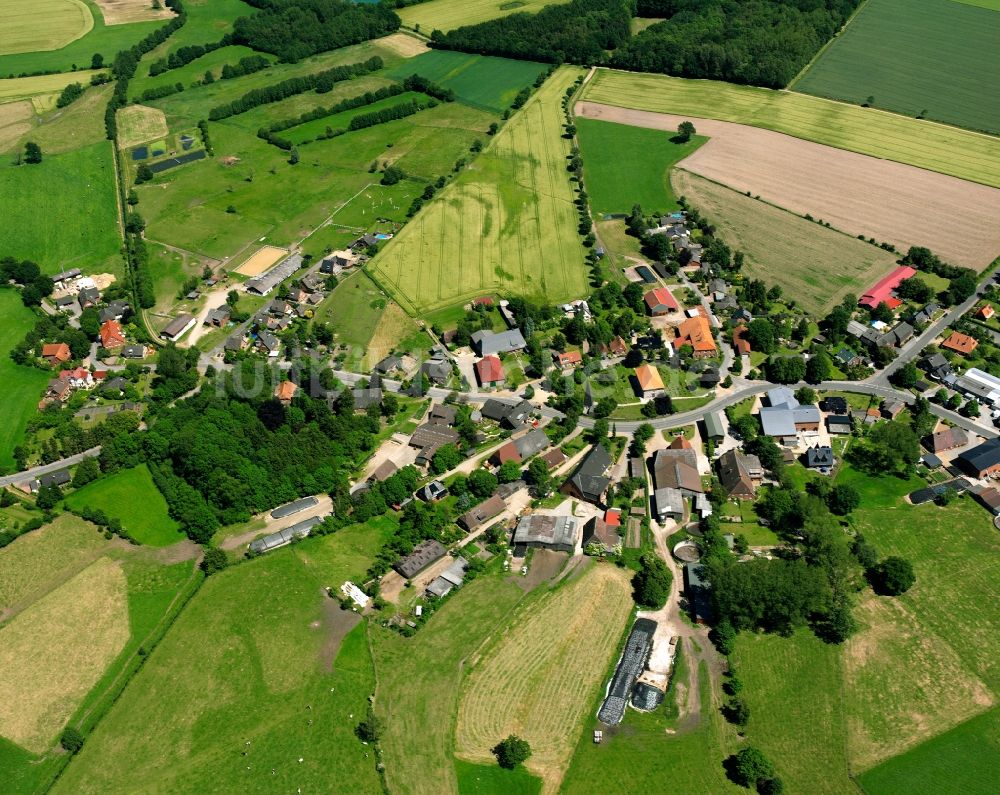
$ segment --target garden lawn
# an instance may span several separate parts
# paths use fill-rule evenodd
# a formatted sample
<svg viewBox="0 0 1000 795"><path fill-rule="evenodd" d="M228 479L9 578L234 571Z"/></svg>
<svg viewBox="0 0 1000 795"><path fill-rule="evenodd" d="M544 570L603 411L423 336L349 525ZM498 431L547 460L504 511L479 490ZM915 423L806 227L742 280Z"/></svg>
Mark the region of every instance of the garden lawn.
<svg viewBox="0 0 1000 795"><path fill-rule="evenodd" d="M919 167L1000 188L1000 139L926 121L920 121L872 109L866 109L803 94L703 80L690 80L660 75L630 73L599 69L584 90L582 99L618 106L695 117L716 119L761 127L819 143Z"/></svg>
<svg viewBox="0 0 1000 795"><path fill-rule="evenodd" d="M341 792L377 792L380 788L373 754L353 735L375 685L363 624L355 627L337 643L353 614L344 614L324 588L362 575L384 535L375 526L352 526L324 538L313 538L210 577L100 725L92 732L83 751L56 785L55 792L92 793L127 790L138 779L151 790L231 793L235 791L329 791L332 781Z"/></svg>
<svg viewBox="0 0 1000 795"><path fill-rule="evenodd" d="M105 141L61 154L43 156L41 164L14 166L7 158L0 165L0 215L4 220L4 254L34 260L49 274L75 266L94 272L106 271L121 273L113 159L110 142Z"/></svg>
<svg viewBox="0 0 1000 795"><path fill-rule="evenodd" d="M911 116L922 117L995 134L1000 132L1000 92L995 90L1000 83L1000 59L995 57L1000 34L1000 15L995 11L945 0L869 0L810 68L793 85L794 90L858 104L869 102L875 107Z"/></svg>
<svg viewBox="0 0 1000 795"><path fill-rule="evenodd" d="M13 289L0 289L0 381L4 386L3 408L4 420L0 424L0 471L8 472L14 469L15 461L12 450L23 441L24 433L28 421L35 412L49 375L44 371L34 367L16 365L8 355L15 345L20 342L36 320L34 314L22 304L19 293Z"/></svg>
<svg viewBox="0 0 1000 795"><path fill-rule="evenodd" d="M512 292L550 302L578 297L587 291L587 274L572 186L565 166L570 143L562 137L563 115L559 100L581 71L568 67L558 70L493 139L486 150L408 224L372 261L372 274L412 315L456 304L485 293Z"/></svg>
<svg viewBox="0 0 1000 795"><path fill-rule="evenodd" d="M674 165L703 144L707 139L697 135L682 144L668 133L652 129L582 118L575 120L585 171L585 180L592 210L597 215L630 212L634 204L640 204L647 215L675 210L680 206L670 184L670 172Z"/></svg>
<svg viewBox="0 0 1000 795"><path fill-rule="evenodd" d="M404 26L413 28L428 35L435 29L446 32L459 27L476 24L515 13L524 13L535 14L545 6L560 4L569 0L512 0L508 2L500 0L431 0L427 2L401 9L398 12Z"/></svg>
<svg viewBox="0 0 1000 795"><path fill-rule="evenodd" d="M166 501L156 487L146 464L142 465L96 480L66 497L66 505L77 512L87 507L103 510L110 517L118 518L129 533L139 542L152 546L167 546L183 539L179 526L168 514Z"/></svg>
<svg viewBox="0 0 1000 795"><path fill-rule="evenodd" d="M386 75L400 80L412 74L418 74L446 88L453 90L460 101L487 111L499 113L510 106L519 90L530 85L548 66L540 63L464 53L445 50L432 50L412 59L406 60L386 71Z"/></svg>
<svg viewBox="0 0 1000 795"><path fill-rule="evenodd" d="M989 795L995 791L997 770L1000 765L1000 708L995 708L954 728L862 774L858 780L867 795L909 795L916 792L960 792L964 795Z"/></svg>
<svg viewBox="0 0 1000 795"><path fill-rule="evenodd" d="M93 19L93 26L86 34L58 49L16 53L0 55L0 76L6 77L45 71L71 71L74 67L85 68L89 66L94 52L103 55L105 62L109 65L118 51L131 47L150 32L167 23L163 21L141 22L121 25L107 26L97 5L91 0L82 0L88 8ZM43 27L47 20L36 15L31 18L31 24ZM24 6L21 0L6 0L12 4Z"/></svg>

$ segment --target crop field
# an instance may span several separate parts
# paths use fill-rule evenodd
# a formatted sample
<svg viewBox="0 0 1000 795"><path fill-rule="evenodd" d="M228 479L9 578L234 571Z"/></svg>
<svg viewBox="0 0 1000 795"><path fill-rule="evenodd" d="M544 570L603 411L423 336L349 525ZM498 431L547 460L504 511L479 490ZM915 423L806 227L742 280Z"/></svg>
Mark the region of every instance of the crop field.
<svg viewBox="0 0 1000 795"><path fill-rule="evenodd" d="M563 119L559 99L580 72L569 67L555 73L524 107L498 134L484 153L392 240L371 264L374 274L410 312L424 312L466 300L482 293L511 291L553 302L583 294L587 285L584 250L577 232L577 215L566 165L570 143L561 137Z"/></svg>
<svg viewBox="0 0 1000 795"><path fill-rule="evenodd" d="M536 13L545 6L559 4L569 0L512 0L508 3L503 0L429 0L431 1L397 10L404 26L413 28L428 35L435 29L447 32L459 27L476 24L515 13Z"/></svg>
<svg viewBox="0 0 1000 795"><path fill-rule="evenodd" d="M113 162L110 142L103 142L60 154L44 156L42 164L15 166L6 157L0 163L0 214L5 224L5 252L12 256L34 260L49 274L74 266L115 273L121 271Z"/></svg>
<svg viewBox="0 0 1000 795"><path fill-rule="evenodd" d="M864 791L869 795L908 795L917 791L960 792L964 795L988 795L995 790L997 765L1000 761L1000 708L995 707L989 711L931 739L915 748L864 773L858 779Z"/></svg>
<svg viewBox="0 0 1000 795"><path fill-rule="evenodd" d="M995 87L1000 84L1000 60L995 57L1000 34L1000 15L996 11L944 0L869 0L845 29L792 86L795 91L859 104L867 102L873 106L909 116L919 116L994 134L1000 132L1000 97Z"/></svg>
<svg viewBox="0 0 1000 795"><path fill-rule="evenodd" d="M510 106L519 90L530 85L548 66L540 63L441 50L432 50L413 59L399 63L385 74L400 79L416 73L454 91L458 99L475 107L499 113Z"/></svg>
<svg viewBox="0 0 1000 795"><path fill-rule="evenodd" d="M20 0L0 0L0 17L5 21L0 30L0 55L59 49L86 34L93 27L94 21L88 8L81 0L40 0L27 4Z"/></svg>
<svg viewBox="0 0 1000 795"><path fill-rule="evenodd" d="M37 404L48 380L48 375L43 371L33 367L19 366L10 359L9 354L13 347L22 340L35 321L35 315L21 303L19 294L14 290L0 289L0 380L4 385L4 420L0 425L0 471L12 471L14 467L13 449L21 442L29 418L35 414Z"/></svg>
<svg viewBox="0 0 1000 795"><path fill-rule="evenodd" d="M119 472L90 483L67 497L66 504L75 510L81 510L85 507L98 508L104 511L108 516L120 519L125 529L141 543L153 546L166 546L184 539L176 522L168 516L166 500L156 488L146 464Z"/></svg>
<svg viewBox="0 0 1000 795"><path fill-rule="evenodd" d="M920 121L873 109L868 109L802 94L703 80L690 80L659 75L630 73L599 69L584 91L582 99L620 107L738 123L771 130L818 143L918 167L995 187L1000 187L1000 139L928 121Z"/></svg>
<svg viewBox="0 0 1000 795"><path fill-rule="evenodd" d="M97 71L86 70L69 74L60 74L42 75L0 80L0 102L15 99L29 98L37 95L61 92L67 85L77 82L85 85L89 84L90 78Z"/></svg>
<svg viewBox="0 0 1000 795"><path fill-rule="evenodd" d="M949 262L980 269L991 263L1000 249L1000 190L884 160L879 160L754 127L704 119L693 119L697 129L712 139L683 161L681 168L803 215L809 214L852 236L862 235L880 242L891 242L904 252L911 244L929 247ZM685 118L583 103L577 109L586 116L609 117L648 127L674 131ZM926 223L925 202L931 194L950 206L962 208L947 229L935 229Z"/></svg>
<svg viewBox="0 0 1000 795"><path fill-rule="evenodd" d="M325 586L361 576L381 542L384 532L376 525L346 527L333 536L309 540L210 577L85 744L85 748L56 784L55 793L98 793L127 790L139 779L151 791L247 792L280 791L327 791L332 781L344 792L377 792L380 788L373 755L353 734L375 685L363 624L344 634L357 620L324 593Z"/></svg>
<svg viewBox="0 0 1000 795"><path fill-rule="evenodd" d="M116 120L119 146L123 148L132 146L165 137L170 132L163 111L157 108L140 105L130 105L118 111Z"/></svg>
<svg viewBox="0 0 1000 795"><path fill-rule="evenodd" d="M698 135L686 142L673 142L671 134L650 128L598 121L580 117L576 124L585 170L584 179L594 214L628 213L637 202L646 214L671 211L679 208L670 184L670 172L677 163L692 153L708 139Z"/></svg>
<svg viewBox="0 0 1000 795"><path fill-rule="evenodd" d="M721 236L732 248L742 250L746 256L745 272L770 284L777 284L804 309L816 317L822 317L847 294L856 295L893 269L896 257L888 252L729 189L682 170L675 170L672 180L676 193L685 197L716 224Z"/></svg>
<svg viewBox="0 0 1000 795"><path fill-rule="evenodd" d="M62 514L48 525L24 535L0 551L0 620L6 611L18 604L29 600L51 587L53 583L65 580L68 573L81 568L101 554L109 544L95 527L70 514Z"/></svg>
<svg viewBox="0 0 1000 795"><path fill-rule="evenodd" d="M125 645L130 635L126 594L126 577L119 563L102 558L22 612L0 630L0 735L35 754L47 749L67 720Z"/></svg>
<svg viewBox="0 0 1000 795"><path fill-rule="evenodd" d="M511 733L529 741L533 751L526 767L553 785L560 781L568 764L585 716L597 695L633 603L628 582L622 571L610 566L594 566L571 584L541 596L511 622L511 627L495 645L468 661L472 670L464 683L456 727L456 752L460 757L479 762L491 761L491 747Z"/></svg>
<svg viewBox="0 0 1000 795"><path fill-rule="evenodd" d="M154 8L152 3L141 0L94 0L100 8L105 21L109 25L118 25L144 21L170 19L174 14L167 7Z"/></svg>
<svg viewBox="0 0 1000 795"><path fill-rule="evenodd" d="M455 745L454 722L459 706L462 661L472 655L497 627L508 619L510 612L524 594L514 578L497 575L481 575L454 595L414 637L407 639L389 631L373 628L371 638L378 685L377 713L388 720L381 745L390 792L456 795L459 791L452 759Z"/></svg>

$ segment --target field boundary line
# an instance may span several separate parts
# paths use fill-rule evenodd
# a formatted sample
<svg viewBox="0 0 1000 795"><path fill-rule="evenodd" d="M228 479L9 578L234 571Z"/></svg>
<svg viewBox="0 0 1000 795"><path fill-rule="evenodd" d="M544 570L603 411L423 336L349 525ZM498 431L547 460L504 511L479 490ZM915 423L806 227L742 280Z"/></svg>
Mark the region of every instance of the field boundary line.
<svg viewBox="0 0 1000 795"><path fill-rule="evenodd" d="M870 0L863 0L840 28L827 41L797 74L793 78L783 90L794 91L794 87L806 73L827 51L843 34L854 21L860 12L869 5Z"/></svg>

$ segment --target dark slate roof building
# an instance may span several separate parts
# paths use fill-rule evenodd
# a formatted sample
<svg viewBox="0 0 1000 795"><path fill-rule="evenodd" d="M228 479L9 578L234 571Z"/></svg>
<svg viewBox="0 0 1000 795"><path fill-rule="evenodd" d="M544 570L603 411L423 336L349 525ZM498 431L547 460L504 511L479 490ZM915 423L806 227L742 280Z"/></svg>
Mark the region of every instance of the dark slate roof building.
<svg viewBox="0 0 1000 795"><path fill-rule="evenodd" d="M562 492L586 501L596 504L601 503L611 481L607 474L611 466L612 462L606 449L600 445L595 445L583 459L572 476L563 484Z"/></svg>
<svg viewBox="0 0 1000 795"><path fill-rule="evenodd" d="M381 388L369 388L367 389L356 389L352 390L356 410L365 410L373 405L381 405L383 394Z"/></svg>
<svg viewBox="0 0 1000 795"><path fill-rule="evenodd" d="M825 473L830 471L834 464L834 458L832 448L828 446L818 446L807 449L805 456L805 463L808 468L818 470Z"/></svg>
<svg viewBox="0 0 1000 795"><path fill-rule="evenodd" d="M574 551L579 533L579 525L575 517L529 514L519 520L513 536L513 544L536 548L543 547L571 553Z"/></svg>
<svg viewBox="0 0 1000 795"><path fill-rule="evenodd" d="M430 565L443 557L447 552L444 546L436 540L431 539L423 541L416 545L410 554L397 561L394 567L399 574L409 580Z"/></svg>
<svg viewBox="0 0 1000 795"><path fill-rule="evenodd" d="M374 368L375 371L382 374L386 374L402 368L402 361L399 356L392 354L387 356L377 363Z"/></svg>
<svg viewBox="0 0 1000 795"><path fill-rule="evenodd" d="M969 450L965 451L958 456L957 461L962 470L978 477L986 477L1000 471L1000 438L995 438L986 441Z"/></svg>
<svg viewBox="0 0 1000 795"><path fill-rule="evenodd" d="M435 359L433 360L425 361L421 367L422 374L427 376L430 381L439 384L443 384L447 382L452 373L452 367L450 362L445 359Z"/></svg>
<svg viewBox="0 0 1000 795"><path fill-rule="evenodd" d="M506 502L498 495L493 495L458 518L457 523L466 530L470 532L487 522L497 517L506 510Z"/></svg>
<svg viewBox="0 0 1000 795"><path fill-rule="evenodd" d="M514 328L499 333L488 330L475 331L471 336L471 343L473 348L479 356L523 350L527 346L520 329Z"/></svg>

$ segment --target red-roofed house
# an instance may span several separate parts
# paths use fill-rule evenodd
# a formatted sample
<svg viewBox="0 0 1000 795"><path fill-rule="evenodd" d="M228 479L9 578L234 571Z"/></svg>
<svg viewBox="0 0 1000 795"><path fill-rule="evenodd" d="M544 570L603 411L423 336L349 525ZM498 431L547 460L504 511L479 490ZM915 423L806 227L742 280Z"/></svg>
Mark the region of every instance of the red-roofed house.
<svg viewBox="0 0 1000 795"><path fill-rule="evenodd" d="M483 296L473 300L473 306L479 306L492 307L494 303L493 297L487 296Z"/></svg>
<svg viewBox="0 0 1000 795"><path fill-rule="evenodd" d="M679 304L668 289L664 287L660 287L650 291L644 295L644 301L651 316L662 316L679 310Z"/></svg>
<svg viewBox="0 0 1000 795"><path fill-rule="evenodd" d="M475 368L478 379L482 387L490 387L495 386L504 382L505 376L502 364L499 358L494 355L490 355L483 358L475 364Z"/></svg>
<svg viewBox="0 0 1000 795"><path fill-rule="evenodd" d="M691 345L695 359L714 356L717 350L709 322L703 315L699 314L684 320L677 329L678 336L672 341L674 349L679 350L686 345Z"/></svg>
<svg viewBox="0 0 1000 795"><path fill-rule="evenodd" d="M739 355L749 355L751 352L751 345L746 336L748 329L746 325L739 325L733 329L732 333L733 347Z"/></svg>
<svg viewBox="0 0 1000 795"><path fill-rule="evenodd" d="M109 350L120 348L125 346L127 342L120 324L116 321L112 320L108 320L100 327L99 334L102 347Z"/></svg>
<svg viewBox="0 0 1000 795"><path fill-rule="evenodd" d="M984 304L978 309L977 316L985 320L991 319L995 314L995 310L993 306L989 304Z"/></svg>
<svg viewBox="0 0 1000 795"><path fill-rule="evenodd" d="M94 381L93 377L90 371L82 367L78 367L72 370L64 370L59 373L59 380L66 379L74 389L83 388L88 388L93 385Z"/></svg>
<svg viewBox="0 0 1000 795"><path fill-rule="evenodd" d="M955 331L946 339L941 343L941 347L963 355L968 355L975 351L979 344L977 340L970 336Z"/></svg>
<svg viewBox="0 0 1000 795"><path fill-rule="evenodd" d="M555 358L558 365L562 370L570 367L576 367L582 363L582 354L578 351L569 351L565 353L556 353Z"/></svg>
<svg viewBox="0 0 1000 795"><path fill-rule="evenodd" d="M605 514L604 521L607 526L614 527L619 527L621 524L621 513L620 509L608 509Z"/></svg>
<svg viewBox="0 0 1000 795"><path fill-rule="evenodd" d="M41 355L50 365L54 366L70 360L71 356L71 352L68 344L63 342L59 343L52 343L43 345Z"/></svg>
<svg viewBox="0 0 1000 795"><path fill-rule="evenodd" d="M901 282L915 275L917 270L908 266L900 266L877 283L859 298L859 305L872 309L876 308L884 302L891 310L897 308L902 302L890 294L898 287Z"/></svg>

